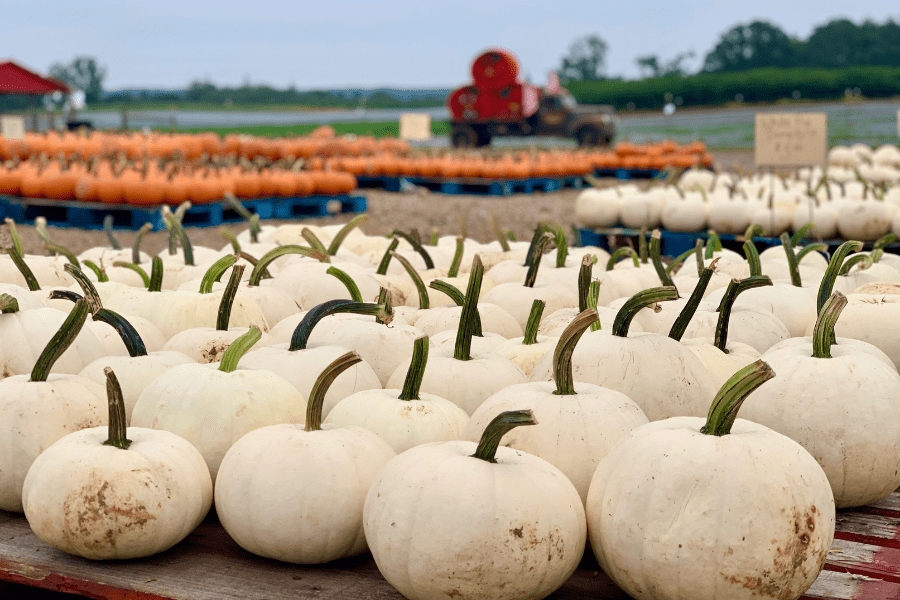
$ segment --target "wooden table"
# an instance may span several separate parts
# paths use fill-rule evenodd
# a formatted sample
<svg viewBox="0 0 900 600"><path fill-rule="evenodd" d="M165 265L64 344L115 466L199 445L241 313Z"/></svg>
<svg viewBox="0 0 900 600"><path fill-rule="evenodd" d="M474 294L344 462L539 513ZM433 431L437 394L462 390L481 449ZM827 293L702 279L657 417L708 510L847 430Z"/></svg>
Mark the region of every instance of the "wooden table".
<svg viewBox="0 0 900 600"><path fill-rule="evenodd" d="M285 599L350 600L397 600L403 598L382 578L369 554L320 566L300 566L259 558L239 548L212 517L198 527L186 540L167 552L141 561L94 562L65 554L38 541L22 515L0 512L0 580L100 599L131 600L177 599L182 600L276 600ZM875 505L839 513L834 544L823 571L803 600L900 600L900 493L896 493ZM549 597L555 600L628 600L626 596L601 572L589 551L578 570L561 589Z"/></svg>

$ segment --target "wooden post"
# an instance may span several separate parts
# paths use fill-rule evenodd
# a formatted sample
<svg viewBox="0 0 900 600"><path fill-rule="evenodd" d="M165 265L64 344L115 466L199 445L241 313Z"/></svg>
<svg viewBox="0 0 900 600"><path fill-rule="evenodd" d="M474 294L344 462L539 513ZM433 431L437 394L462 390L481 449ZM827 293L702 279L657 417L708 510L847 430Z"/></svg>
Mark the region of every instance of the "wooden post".
<svg viewBox="0 0 900 600"><path fill-rule="evenodd" d="M122 119L121 123L121 130L125 132L128 128L128 116L127 109L123 107L121 111L121 115Z"/></svg>

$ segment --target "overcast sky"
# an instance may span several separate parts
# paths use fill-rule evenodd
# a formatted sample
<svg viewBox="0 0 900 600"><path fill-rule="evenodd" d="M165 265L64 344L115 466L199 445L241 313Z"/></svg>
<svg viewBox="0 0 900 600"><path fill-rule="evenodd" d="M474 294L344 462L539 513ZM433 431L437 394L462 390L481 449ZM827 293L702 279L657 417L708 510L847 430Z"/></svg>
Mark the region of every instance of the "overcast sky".
<svg viewBox="0 0 900 600"><path fill-rule="evenodd" d="M108 69L104 88L182 88L198 78L232 86L246 81L307 89L390 86L403 88L454 87L468 81L470 61L482 48L504 46L518 55L522 71L535 83L545 83L548 71L557 67L574 39L587 34L599 34L608 44L607 72L612 75L638 77L635 57L655 53L665 60L690 49L698 55L690 67L696 68L724 31L739 23L760 19L770 20L792 35L806 37L815 27L836 17L883 22L890 17L900 22L900 6L895 0L818 1L760 0L737 2L650 0L635 2L524 0L382 1L196 0L0 0L0 59L11 58L42 73L56 61L67 62L77 55L92 55Z"/></svg>

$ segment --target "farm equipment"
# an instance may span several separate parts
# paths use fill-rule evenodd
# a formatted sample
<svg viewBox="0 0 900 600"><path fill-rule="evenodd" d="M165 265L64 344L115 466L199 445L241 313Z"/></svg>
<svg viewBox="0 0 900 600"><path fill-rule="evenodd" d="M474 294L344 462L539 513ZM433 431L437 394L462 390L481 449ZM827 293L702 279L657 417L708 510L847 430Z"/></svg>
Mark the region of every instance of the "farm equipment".
<svg viewBox="0 0 900 600"><path fill-rule="evenodd" d="M542 88L518 81L518 61L507 50L491 49L478 56L472 66L473 83L457 89L448 96L447 105L451 115L451 141L454 147L474 147L488 146L494 136L548 136L574 138L580 146L610 145L615 135L614 112L611 106L579 106L572 95L558 84L554 75L547 87Z"/></svg>

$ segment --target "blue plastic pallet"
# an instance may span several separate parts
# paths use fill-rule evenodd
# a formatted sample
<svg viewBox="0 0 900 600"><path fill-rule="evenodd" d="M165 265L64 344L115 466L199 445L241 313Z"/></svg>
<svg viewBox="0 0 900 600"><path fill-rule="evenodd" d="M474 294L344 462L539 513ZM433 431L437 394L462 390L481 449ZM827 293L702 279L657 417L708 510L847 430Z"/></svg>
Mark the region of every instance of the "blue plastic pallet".
<svg viewBox="0 0 900 600"><path fill-rule="evenodd" d="M137 207L132 205L59 201L0 196L0 218L8 217L20 223L33 221L38 217L44 217L50 226L102 230L104 218L108 215L113 215L114 228L135 230L150 222L155 231L166 229L160 211L155 207ZM340 202L340 209L336 213L365 212L368 203L364 197L342 195L338 196L315 196L295 198L272 197L243 201L243 205L251 212L259 215L261 219L282 219L286 220L322 217L334 214L328 210L329 204ZM225 202L195 205L185 213L183 221L185 225L197 227L212 227L244 219Z"/></svg>
<svg viewBox="0 0 900 600"><path fill-rule="evenodd" d="M399 192L408 184L426 188L434 192L455 195L464 194L506 196L516 193L551 192L566 188L581 188L584 184L583 178L578 176L555 178L537 178L506 180L494 180L474 178L441 178L380 176L376 177L358 176L357 180L359 187L371 188L379 187L392 192Z"/></svg>

